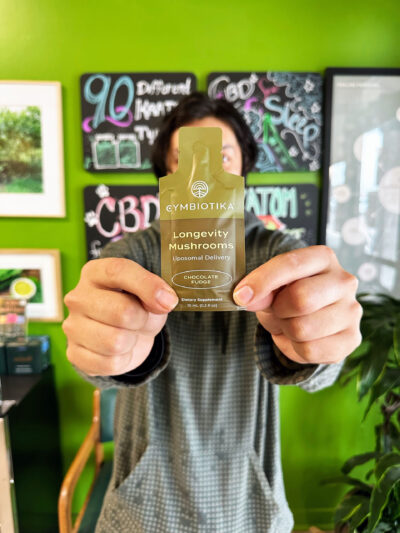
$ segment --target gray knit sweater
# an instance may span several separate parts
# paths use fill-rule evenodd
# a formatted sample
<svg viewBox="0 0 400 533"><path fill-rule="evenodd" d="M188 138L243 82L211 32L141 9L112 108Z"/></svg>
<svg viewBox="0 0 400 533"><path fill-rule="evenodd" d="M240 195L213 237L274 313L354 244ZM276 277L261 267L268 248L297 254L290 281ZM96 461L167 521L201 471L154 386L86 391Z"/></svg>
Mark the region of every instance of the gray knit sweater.
<svg viewBox="0 0 400 533"><path fill-rule="evenodd" d="M270 335L260 326L254 313L238 310L234 312L171 312L164 329L166 348L158 366L133 385L123 378L83 376L91 383L102 388L119 386L115 418L115 452L113 473L95 533L289 533L293 526L293 519L286 500L281 465L279 417L279 385L295 385L312 392L333 384L342 365L301 365L294 363L290 369L280 363L275 354ZM274 256L302 245L284 234L265 230L256 217L246 212L246 264L248 273ZM160 244L159 223L155 221L149 229L129 235L105 248L101 257L119 256L133 260L160 276Z"/></svg>

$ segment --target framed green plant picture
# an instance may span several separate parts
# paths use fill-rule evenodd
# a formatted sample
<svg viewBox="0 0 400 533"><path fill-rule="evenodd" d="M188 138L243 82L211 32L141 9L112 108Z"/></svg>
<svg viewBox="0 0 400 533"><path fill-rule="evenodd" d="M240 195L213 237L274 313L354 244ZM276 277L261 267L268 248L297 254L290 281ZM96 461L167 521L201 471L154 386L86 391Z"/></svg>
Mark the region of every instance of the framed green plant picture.
<svg viewBox="0 0 400 533"><path fill-rule="evenodd" d="M65 217L63 152L63 141L61 99L61 84L57 82L11 81L0 81L0 216L35 217Z"/></svg>

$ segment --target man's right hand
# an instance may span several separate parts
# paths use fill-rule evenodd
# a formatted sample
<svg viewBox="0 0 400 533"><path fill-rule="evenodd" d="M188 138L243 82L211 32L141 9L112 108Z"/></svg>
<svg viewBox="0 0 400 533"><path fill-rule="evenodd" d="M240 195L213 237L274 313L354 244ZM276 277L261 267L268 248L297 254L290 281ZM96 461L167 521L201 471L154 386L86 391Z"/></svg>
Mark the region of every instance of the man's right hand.
<svg viewBox="0 0 400 533"><path fill-rule="evenodd" d="M169 312L178 304L178 297L171 287L160 277L146 270L132 260L121 258L106 258L89 261L82 269L80 281L76 287L66 295L64 301L69 310L69 315L62 325L68 340L67 356L71 363L89 375L96 376L118 375L131 371L139 366L147 357L152 349L154 338L164 326Z"/></svg>

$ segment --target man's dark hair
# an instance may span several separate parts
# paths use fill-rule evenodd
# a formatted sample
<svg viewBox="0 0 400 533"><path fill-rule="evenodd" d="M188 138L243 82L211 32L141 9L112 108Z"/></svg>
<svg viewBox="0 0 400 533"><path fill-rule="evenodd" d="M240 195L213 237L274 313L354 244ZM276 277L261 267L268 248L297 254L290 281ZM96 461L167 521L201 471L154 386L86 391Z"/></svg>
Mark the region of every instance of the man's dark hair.
<svg viewBox="0 0 400 533"><path fill-rule="evenodd" d="M183 98L177 106L168 114L164 118L160 127L159 133L154 143L152 154L152 162L155 175L159 178L167 174L167 166L166 161L172 135L175 130L196 120L208 117L213 117L218 119L230 126L236 137L242 153L242 175L246 176L254 166L257 156L257 146L250 129L241 115L230 103L222 99L213 100L204 93L197 91Z"/></svg>

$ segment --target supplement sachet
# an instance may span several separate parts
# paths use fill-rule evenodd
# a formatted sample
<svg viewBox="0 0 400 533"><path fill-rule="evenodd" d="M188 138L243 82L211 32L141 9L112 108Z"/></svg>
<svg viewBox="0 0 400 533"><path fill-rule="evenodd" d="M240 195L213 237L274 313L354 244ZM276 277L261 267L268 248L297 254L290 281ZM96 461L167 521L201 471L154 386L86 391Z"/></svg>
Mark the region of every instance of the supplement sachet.
<svg viewBox="0 0 400 533"><path fill-rule="evenodd" d="M233 289L245 273L244 208L244 177L224 172L222 164L222 130L218 128L192 127L184 127L179 129L179 158L177 171L160 179L161 276L176 292L180 300L175 310L186 311L220 311L239 310L232 297Z"/></svg>

